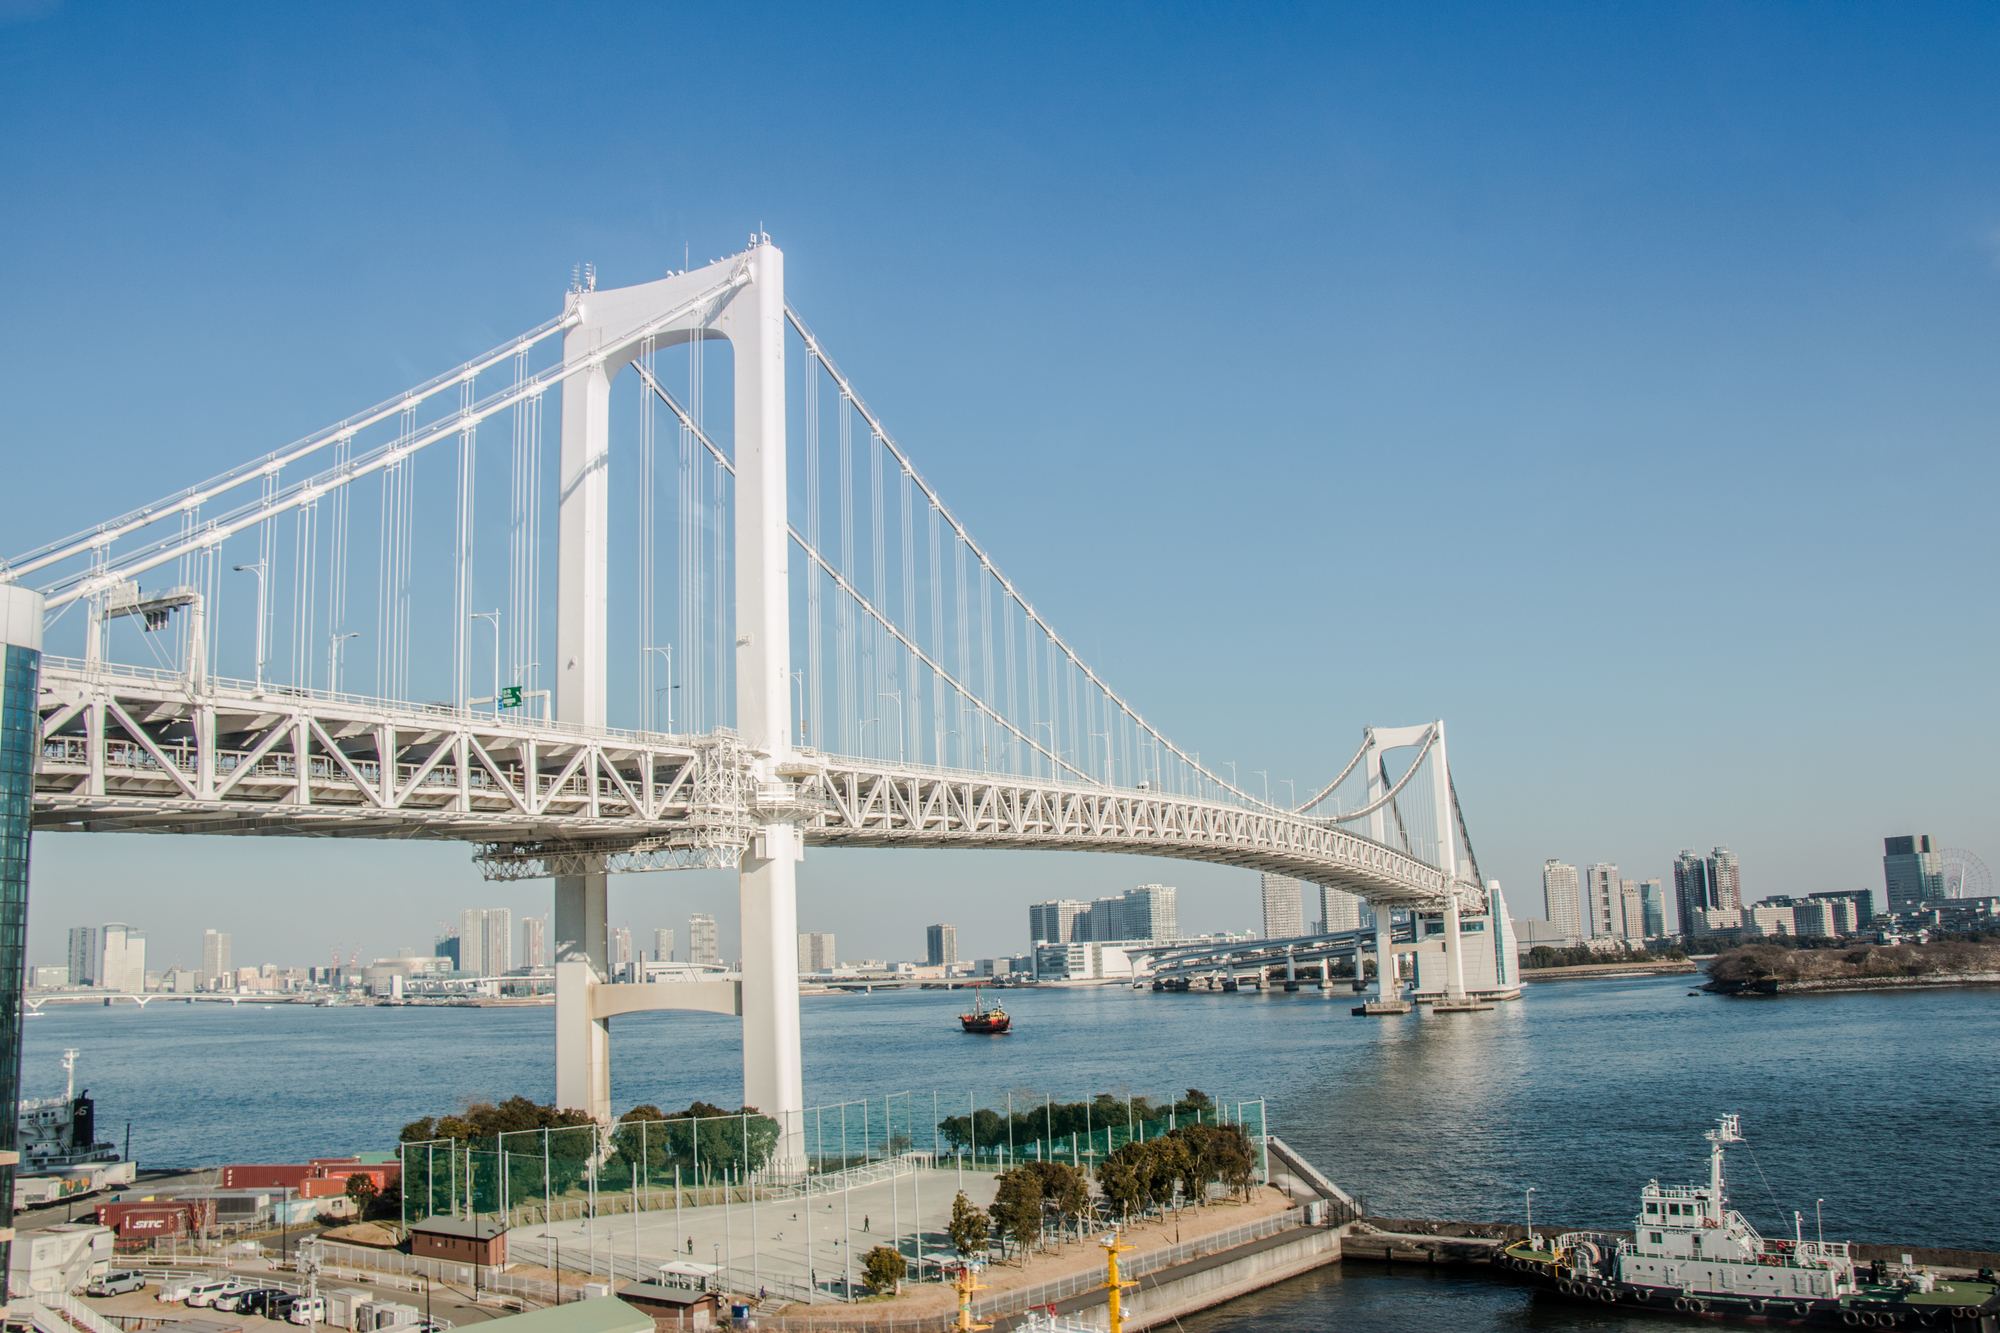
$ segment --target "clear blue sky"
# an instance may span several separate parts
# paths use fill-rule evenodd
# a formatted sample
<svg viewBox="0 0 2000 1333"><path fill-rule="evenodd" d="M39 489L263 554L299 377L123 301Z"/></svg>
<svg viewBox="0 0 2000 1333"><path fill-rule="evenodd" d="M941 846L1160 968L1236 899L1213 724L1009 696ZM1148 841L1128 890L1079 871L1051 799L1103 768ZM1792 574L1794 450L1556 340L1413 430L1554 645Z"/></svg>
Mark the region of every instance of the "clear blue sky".
<svg viewBox="0 0 2000 1333"><path fill-rule="evenodd" d="M1992 534L2000 379L2000 11L1980 5L1054 6L150 6L0 1L2 544L14 552L168 492L376 401L553 314L579 260L616 287L736 249L761 224L787 252L789 294L1001 564L1113 683L1187 747L1305 785L1346 759L1363 725L1442 717L1481 861L1531 913L1546 856L1661 875L1680 846L1731 845L1750 895L1879 884L1882 835L1919 830L1995 859ZM155 961L195 958L202 925L233 925L242 960L300 963L427 943L436 921L484 901L542 911L542 887L485 888L456 848L45 836L36 843L33 952L53 962L64 926L119 917L152 931ZM1030 898L1177 882L1192 928L1255 924L1249 875L1181 863L914 853L813 856L803 877L801 928L839 931L844 955L912 956L922 920L956 920L969 954L1021 948ZM644 930L706 907L734 923L726 878L652 876L618 885L612 914Z"/></svg>

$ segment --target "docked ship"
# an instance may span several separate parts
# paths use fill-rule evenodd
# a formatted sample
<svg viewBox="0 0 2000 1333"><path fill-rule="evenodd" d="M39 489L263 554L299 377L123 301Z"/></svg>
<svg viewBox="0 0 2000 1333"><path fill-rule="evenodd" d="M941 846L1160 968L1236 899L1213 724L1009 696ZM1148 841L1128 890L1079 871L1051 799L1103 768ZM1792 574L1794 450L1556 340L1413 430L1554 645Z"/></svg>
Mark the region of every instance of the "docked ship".
<svg viewBox="0 0 2000 1333"><path fill-rule="evenodd" d="M1708 1183L1670 1187L1651 1180L1643 1190L1632 1237L1580 1230L1551 1238L1529 1235L1503 1249L1497 1263L1562 1296L1613 1306L1748 1322L1852 1328L1933 1329L1949 1333L1996 1333L2000 1328L2000 1304L1993 1281L1946 1281L1920 1268L1901 1272L1881 1264L1858 1266L1845 1242L1806 1241L1797 1215L1794 1239L1765 1239L1727 1201L1724 1172L1724 1144L1744 1142L1737 1115L1724 1115L1705 1136L1711 1146Z"/></svg>
<svg viewBox="0 0 2000 1333"><path fill-rule="evenodd" d="M1010 1030L1011 1020L1008 1014L998 1005L991 1009L984 1008L981 987L974 986L975 1000L975 1011L959 1015L963 1030L968 1033L985 1034L1004 1034Z"/></svg>
<svg viewBox="0 0 2000 1333"><path fill-rule="evenodd" d="M62 1096L20 1101L16 1143L20 1158L14 1185L14 1207L51 1203L134 1182L136 1178L135 1164L122 1160L116 1143L97 1139L94 1102L86 1089L79 1094L74 1081L78 1050L71 1047L62 1054L67 1089Z"/></svg>

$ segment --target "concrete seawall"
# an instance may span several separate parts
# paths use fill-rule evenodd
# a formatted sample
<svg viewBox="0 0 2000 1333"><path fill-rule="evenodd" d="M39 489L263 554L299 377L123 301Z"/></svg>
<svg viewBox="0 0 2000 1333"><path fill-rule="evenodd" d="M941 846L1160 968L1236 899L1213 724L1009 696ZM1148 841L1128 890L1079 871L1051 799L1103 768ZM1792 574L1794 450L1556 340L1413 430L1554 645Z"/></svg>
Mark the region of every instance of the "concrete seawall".
<svg viewBox="0 0 2000 1333"><path fill-rule="evenodd" d="M1150 1329L1341 1259L1344 1228L1302 1226L1142 1276L1123 1298L1124 1326L1129 1330ZM1107 1294L1098 1289L1054 1304L1055 1313L1102 1327L1108 1327ZM1024 1314L995 1321L996 1333L1006 1333L1026 1320Z"/></svg>

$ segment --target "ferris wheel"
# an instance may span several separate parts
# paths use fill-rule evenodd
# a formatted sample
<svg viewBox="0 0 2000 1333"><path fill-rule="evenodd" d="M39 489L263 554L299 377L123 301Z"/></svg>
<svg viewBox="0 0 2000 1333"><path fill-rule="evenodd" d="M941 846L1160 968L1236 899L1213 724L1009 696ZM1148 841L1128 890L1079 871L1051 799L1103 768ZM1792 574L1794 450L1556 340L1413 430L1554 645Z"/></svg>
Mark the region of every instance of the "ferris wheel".
<svg viewBox="0 0 2000 1333"><path fill-rule="evenodd" d="M1982 860L1972 852L1964 849L1944 849L1940 854L1945 895L1952 899L1989 897L1994 895L1994 879L1992 873Z"/></svg>

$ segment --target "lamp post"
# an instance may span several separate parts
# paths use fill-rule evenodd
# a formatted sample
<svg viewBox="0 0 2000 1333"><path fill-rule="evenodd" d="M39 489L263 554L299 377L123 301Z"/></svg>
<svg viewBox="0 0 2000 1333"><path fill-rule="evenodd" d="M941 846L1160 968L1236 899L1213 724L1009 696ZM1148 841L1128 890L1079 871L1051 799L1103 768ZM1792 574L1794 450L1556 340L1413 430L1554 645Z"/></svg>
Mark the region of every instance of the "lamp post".
<svg viewBox="0 0 2000 1333"><path fill-rule="evenodd" d="M1048 752L1051 757L1051 765L1050 776L1052 780L1056 777L1056 766L1054 760L1054 756L1056 752L1056 740L1053 724L1049 722L1033 722L1030 729L1046 729L1049 733Z"/></svg>
<svg viewBox="0 0 2000 1333"><path fill-rule="evenodd" d="M1114 785L1114 770L1112 740L1110 733L1091 733L1092 738L1106 739L1106 767L1104 781L1104 785Z"/></svg>
<svg viewBox="0 0 2000 1333"><path fill-rule="evenodd" d="M328 675L329 693L339 694L338 668L340 656L340 646L345 640L361 636L359 631L342 634L329 634L329 670Z"/></svg>
<svg viewBox="0 0 2000 1333"><path fill-rule="evenodd" d="M896 719L898 723L899 743L899 763L906 763L906 747L904 737L904 729L902 715L902 695L900 691L878 692L877 698L894 698L897 703Z"/></svg>
<svg viewBox="0 0 2000 1333"><path fill-rule="evenodd" d="M468 619L487 619L492 623L494 632L493 673L493 705L496 718L500 710L500 689L499 685L501 645L501 612L497 609L491 612L469 614Z"/></svg>
<svg viewBox="0 0 2000 1333"><path fill-rule="evenodd" d="M1262 770L1252 770L1258 775L1264 779L1265 803L1268 807L1270 803L1268 773Z"/></svg>
<svg viewBox="0 0 2000 1333"><path fill-rule="evenodd" d="M666 661L666 667L668 682L664 692L668 693L667 706L666 733L671 734L673 730L672 689L675 688L672 679L672 661L673 645L669 644L662 647L648 646L644 651L664 654ZM656 691L653 702L657 705L657 694L661 691Z"/></svg>
<svg viewBox="0 0 2000 1333"><path fill-rule="evenodd" d="M257 598L255 683L256 693L261 696L263 684L262 674L266 657L266 561L260 560L252 563L233 567L235 572L253 572L257 580Z"/></svg>

